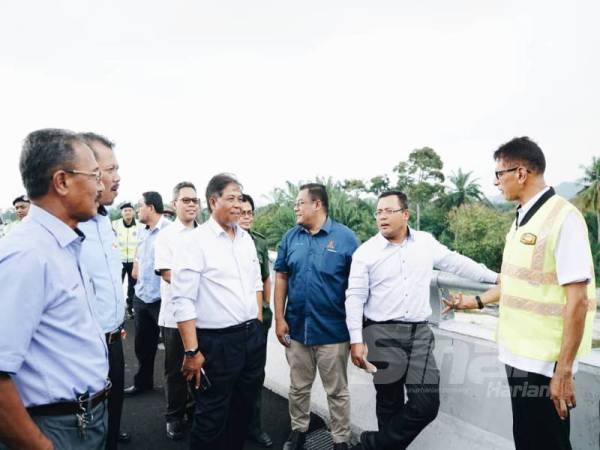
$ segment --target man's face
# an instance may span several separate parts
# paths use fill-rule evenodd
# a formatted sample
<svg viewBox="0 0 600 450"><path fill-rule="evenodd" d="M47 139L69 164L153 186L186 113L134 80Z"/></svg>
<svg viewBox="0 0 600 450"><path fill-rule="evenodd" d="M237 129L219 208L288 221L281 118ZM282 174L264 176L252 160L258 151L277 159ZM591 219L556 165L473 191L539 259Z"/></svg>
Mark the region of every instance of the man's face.
<svg viewBox="0 0 600 450"><path fill-rule="evenodd" d="M142 197L138 202L138 213L139 221L144 224L147 224L150 220L150 219L152 212L152 207L147 205L146 204L144 198Z"/></svg>
<svg viewBox="0 0 600 450"><path fill-rule="evenodd" d="M123 219L127 222L131 222L134 216L134 209L129 207L128 207L121 209L121 214Z"/></svg>
<svg viewBox="0 0 600 450"><path fill-rule="evenodd" d="M184 187L179 190L178 196L173 205L178 219L184 223L189 223L196 219L200 206L200 201L195 190L189 187Z"/></svg>
<svg viewBox="0 0 600 450"><path fill-rule="evenodd" d="M239 222L242 198L241 188L235 183L229 183L226 187L220 197L213 197L210 199L212 212L215 219L220 225L232 225Z"/></svg>
<svg viewBox="0 0 600 450"><path fill-rule="evenodd" d="M71 218L79 222L86 221L97 214L98 202L104 190L104 185L94 174L99 174L100 168L90 148L85 144L76 141L72 144L75 156L71 170L79 172L77 173L68 173L68 190L64 197L64 201L66 209L69 213Z"/></svg>
<svg viewBox="0 0 600 450"><path fill-rule="evenodd" d="M239 223L240 227L248 232L250 230L253 223L254 217L254 213L250 202L243 202L241 205L241 209Z"/></svg>
<svg viewBox="0 0 600 450"><path fill-rule="evenodd" d="M99 203L104 206L111 205L114 201L118 194L120 179L119 172L118 174L119 166L113 150L98 141L93 141L90 145L92 146L95 152L97 161L102 174L101 180L104 186L104 191L99 199Z"/></svg>
<svg viewBox="0 0 600 450"><path fill-rule="evenodd" d="M519 163L510 162L500 159L496 161L495 170L498 174L494 181L494 185L500 190L507 201L512 201L517 200L523 186L519 181L520 170L525 170L520 167Z"/></svg>
<svg viewBox="0 0 600 450"><path fill-rule="evenodd" d="M382 235L387 238L392 238L397 236L407 225L409 217L409 211L401 206L399 198L395 195L391 195L378 200L376 208L376 220L377 226Z"/></svg>
<svg viewBox="0 0 600 450"><path fill-rule="evenodd" d="M30 204L29 202L25 202L19 201L20 202L16 202L14 206L16 214L16 215L19 221L26 217L29 211Z"/></svg>
<svg viewBox="0 0 600 450"><path fill-rule="evenodd" d="M296 198L296 201L294 205L294 212L296 216L296 223L303 226L307 226L313 222L317 214L317 201L311 199L308 189L304 189L299 192Z"/></svg>

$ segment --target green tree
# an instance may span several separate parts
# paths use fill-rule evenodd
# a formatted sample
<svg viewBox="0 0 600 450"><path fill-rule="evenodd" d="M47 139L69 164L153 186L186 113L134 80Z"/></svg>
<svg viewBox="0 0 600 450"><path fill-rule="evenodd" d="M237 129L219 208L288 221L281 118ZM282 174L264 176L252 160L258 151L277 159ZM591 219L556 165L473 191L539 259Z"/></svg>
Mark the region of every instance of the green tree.
<svg viewBox="0 0 600 450"><path fill-rule="evenodd" d="M593 156L591 165L587 167L581 166L584 171L584 176L579 182L584 186L582 190L579 191L574 200L574 203L584 212L589 212L594 213L596 217L597 231L595 238L596 243L600 243L600 158L594 157Z"/></svg>
<svg viewBox="0 0 600 450"><path fill-rule="evenodd" d="M388 175L379 175L370 179L369 184L367 191L374 194L378 196L385 191L390 190L390 181Z"/></svg>
<svg viewBox="0 0 600 450"><path fill-rule="evenodd" d="M448 217L448 237L452 240L450 247L462 254L484 264L489 268L498 272L500 271L506 234L514 218L514 214L501 212L480 204L474 203L465 205L451 210Z"/></svg>
<svg viewBox="0 0 600 450"><path fill-rule="evenodd" d="M342 182L342 188L349 193L357 197L359 196L361 192L366 192L367 188L363 180L357 179L347 179Z"/></svg>
<svg viewBox="0 0 600 450"><path fill-rule="evenodd" d="M485 198L477 181L477 179L470 180L472 172L463 172L461 168L459 168L457 173L453 172L449 179L452 185L445 199L450 207L459 207L464 204L479 201Z"/></svg>
<svg viewBox="0 0 600 450"><path fill-rule="evenodd" d="M408 161L402 161L393 168L398 177L397 184L397 188L407 193L409 199L409 203L415 204L416 214L416 228L420 230L420 218L423 205L431 201L441 194L444 190L443 183L445 179L442 171L443 163L439 155L431 147L425 147L413 150L409 155Z"/></svg>

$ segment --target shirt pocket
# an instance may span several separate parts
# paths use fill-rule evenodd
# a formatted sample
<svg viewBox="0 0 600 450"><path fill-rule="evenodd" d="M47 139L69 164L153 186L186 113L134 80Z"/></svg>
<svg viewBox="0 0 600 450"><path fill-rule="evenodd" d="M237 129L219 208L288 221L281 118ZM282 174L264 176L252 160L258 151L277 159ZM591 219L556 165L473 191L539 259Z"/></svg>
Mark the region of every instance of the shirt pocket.
<svg viewBox="0 0 600 450"><path fill-rule="evenodd" d="M345 274L346 270L346 259L345 255L334 250L331 250L326 248L323 252L321 259L321 265L320 269L322 273L332 276L340 274Z"/></svg>

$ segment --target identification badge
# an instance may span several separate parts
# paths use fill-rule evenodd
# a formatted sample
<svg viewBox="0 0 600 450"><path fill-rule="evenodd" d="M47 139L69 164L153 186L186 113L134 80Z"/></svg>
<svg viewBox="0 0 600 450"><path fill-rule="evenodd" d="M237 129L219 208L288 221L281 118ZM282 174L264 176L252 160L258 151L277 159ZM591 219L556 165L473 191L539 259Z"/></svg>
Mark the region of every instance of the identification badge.
<svg viewBox="0 0 600 450"><path fill-rule="evenodd" d="M537 241L537 237L535 234L529 233L525 233L520 237L520 242L526 245L535 245L536 241Z"/></svg>

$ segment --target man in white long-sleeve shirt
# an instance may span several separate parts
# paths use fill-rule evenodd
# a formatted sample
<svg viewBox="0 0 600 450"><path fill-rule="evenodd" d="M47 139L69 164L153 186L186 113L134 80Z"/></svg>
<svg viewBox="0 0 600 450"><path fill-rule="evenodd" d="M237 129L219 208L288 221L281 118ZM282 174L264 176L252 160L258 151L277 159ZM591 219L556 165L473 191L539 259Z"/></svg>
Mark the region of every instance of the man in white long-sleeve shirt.
<svg viewBox="0 0 600 450"><path fill-rule="evenodd" d="M346 296L347 325L350 333L352 363L365 369L365 343L369 344L369 359L379 370L373 375L376 393L376 409L379 431L364 432L361 436L361 443L364 449L406 448L427 424L434 420L439 408L439 372L433 355L434 337L427 321L432 312L429 300L429 289L433 267L481 282L497 282L497 274L468 258L451 251L428 233L412 230L408 226L409 213L406 194L398 191L390 191L380 194L375 213L379 233L360 246L354 253ZM408 400L405 404L405 386Z"/></svg>

